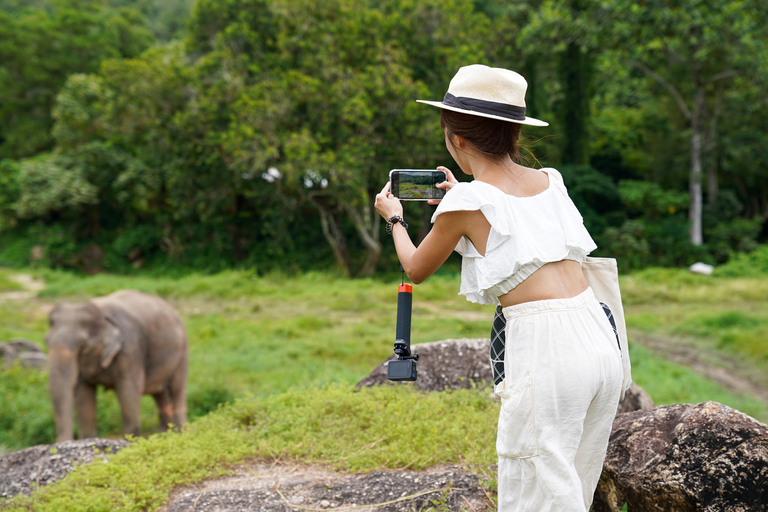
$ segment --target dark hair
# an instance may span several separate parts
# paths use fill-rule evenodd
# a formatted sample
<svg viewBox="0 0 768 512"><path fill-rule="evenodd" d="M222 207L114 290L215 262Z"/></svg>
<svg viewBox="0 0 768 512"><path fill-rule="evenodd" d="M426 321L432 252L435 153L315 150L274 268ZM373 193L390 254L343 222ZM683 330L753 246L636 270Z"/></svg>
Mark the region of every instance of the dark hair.
<svg viewBox="0 0 768 512"><path fill-rule="evenodd" d="M499 160L508 155L516 162L520 161L521 157L518 144L522 128L520 124L456 112L441 108L441 127L448 130L449 140L453 144L450 135L461 136L469 142L480 152L492 160Z"/></svg>

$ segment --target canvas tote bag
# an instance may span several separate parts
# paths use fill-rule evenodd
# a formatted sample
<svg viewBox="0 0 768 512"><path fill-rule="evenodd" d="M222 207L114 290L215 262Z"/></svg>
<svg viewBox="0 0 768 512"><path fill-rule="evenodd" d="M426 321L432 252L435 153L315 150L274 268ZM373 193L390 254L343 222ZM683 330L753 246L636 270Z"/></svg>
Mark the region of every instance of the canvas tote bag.
<svg viewBox="0 0 768 512"><path fill-rule="evenodd" d="M617 261L612 258L585 257L582 263L582 269L588 284L592 289L597 300L605 304L611 309L616 326L622 355L623 379L620 401L624 399L625 393L632 383L631 374L631 367L628 346L627 333L624 313L619 286Z"/></svg>

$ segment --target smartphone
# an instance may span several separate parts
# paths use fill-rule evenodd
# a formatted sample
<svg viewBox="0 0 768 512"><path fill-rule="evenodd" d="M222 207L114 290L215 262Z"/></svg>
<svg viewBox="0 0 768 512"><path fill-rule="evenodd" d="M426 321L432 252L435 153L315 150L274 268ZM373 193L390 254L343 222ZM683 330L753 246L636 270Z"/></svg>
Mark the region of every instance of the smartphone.
<svg viewBox="0 0 768 512"><path fill-rule="evenodd" d="M391 193L401 200L420 201L425 201L435 199L442 199L445 194L445 189L438 189L436 185L448 179L445 171L429 170L405 169L392 169L389 174L391 185Z"/></svg>

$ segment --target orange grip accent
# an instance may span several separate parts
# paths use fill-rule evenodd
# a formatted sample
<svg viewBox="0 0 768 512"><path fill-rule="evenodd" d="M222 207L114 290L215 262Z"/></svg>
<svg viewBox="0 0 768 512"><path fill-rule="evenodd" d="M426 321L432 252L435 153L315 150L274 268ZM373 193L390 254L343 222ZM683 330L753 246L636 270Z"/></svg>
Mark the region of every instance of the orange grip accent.
<svg viewBox="0 0 768 512"><path fill-rule="evenodd" d="M403 292L412 293L412 285L407 283L406 283L399 285L398 292L398 293Z"/></svg>

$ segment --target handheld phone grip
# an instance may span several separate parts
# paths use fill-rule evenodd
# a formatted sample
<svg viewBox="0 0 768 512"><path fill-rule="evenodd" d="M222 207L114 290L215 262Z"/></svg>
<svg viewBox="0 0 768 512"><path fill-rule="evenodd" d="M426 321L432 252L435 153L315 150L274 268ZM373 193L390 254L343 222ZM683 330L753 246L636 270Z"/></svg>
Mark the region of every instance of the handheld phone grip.
<svg viewBox="0 0 768 512"><path fill-rule="evenodd" d="M404 355L410 355L410 339L412 311L412 285L408 284L400 284L398 291L397 320L396 325L396 341L404 343L407 351Z"/></svg>

